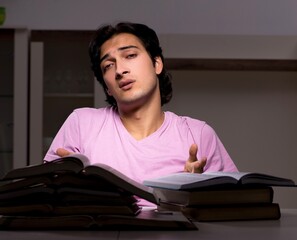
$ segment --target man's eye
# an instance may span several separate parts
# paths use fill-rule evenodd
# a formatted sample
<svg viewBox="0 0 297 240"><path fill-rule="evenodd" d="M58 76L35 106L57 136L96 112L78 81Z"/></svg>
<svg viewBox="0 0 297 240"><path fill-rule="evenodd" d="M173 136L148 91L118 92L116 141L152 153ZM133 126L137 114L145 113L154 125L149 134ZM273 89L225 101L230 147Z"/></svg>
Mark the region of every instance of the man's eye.
<svg viewBox="0 0 297 240"><path fill-rule="evenodd" d="M135 53L133 54L131 54L127 55L127 58L130 59L134 58L138 55Z"/></svg>
<svg viewBox="0 0 297 240"><path fill-rule="evenodd" d="M110 64L106 64L104 67L103 65L103 72L105 72L112 67L113 63L108 63Z"/></svg>

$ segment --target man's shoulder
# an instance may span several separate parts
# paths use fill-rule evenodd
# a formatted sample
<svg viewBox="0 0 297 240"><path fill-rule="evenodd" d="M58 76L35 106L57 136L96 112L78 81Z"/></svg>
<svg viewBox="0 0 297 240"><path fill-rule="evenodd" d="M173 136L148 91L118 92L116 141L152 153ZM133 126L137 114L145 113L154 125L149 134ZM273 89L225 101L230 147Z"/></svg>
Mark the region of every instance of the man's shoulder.
<svg viewBox="0 0 297 240"><path fill-rule="evenodd" d="M188 116L177 115L176 113L170 112L166 112L166 113L169 118L171 118L171 120L179 122L181 124L189 125L193 126L202 127L206 125L207 125L205 121L201 120Z"/></svg>
<svg viewBox="0 0 297 240"><path fill-rule="evenodd" d="M208 135L210 136L214 135L215 131L214 130L206 121L200 120L199 119L188 116L181 116L171 112L166 112L166 113L169 119L170 118L172 123L175 122L179 129L187 129L194 134L194 133L202 135L202 131L204 135Z"/></svg>
<svg viewBox="0 0 297 240"><path fill-rule="evenodd" d="M78 108L73 111L70 117L73 121L77 122L80 125L85 125L84 128L90 126L95 126L93 125L99 126L106 122L110 122L113 119L115 119L115 114L116 116L117 112L114 108L110 107L96 108L84 107L82 108Z"/></svg>

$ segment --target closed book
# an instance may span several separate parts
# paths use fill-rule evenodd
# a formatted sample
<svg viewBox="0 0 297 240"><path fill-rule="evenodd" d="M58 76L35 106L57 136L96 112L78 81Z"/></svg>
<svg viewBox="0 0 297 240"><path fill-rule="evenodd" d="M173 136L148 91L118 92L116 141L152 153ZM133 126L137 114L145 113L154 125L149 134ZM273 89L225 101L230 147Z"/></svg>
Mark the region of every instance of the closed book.
<svg viewBox="0 0 297 240"><path fill-rule="evenodd" d="M230 205L222 205L200 206L184 206L180 205L168 204L161 203L158 207L158 211L162 212L171 211L175 211L182 212L185 216L194 221L206 222L221 221L231 221L254 220L278 220L281 216L279 204L275 203L262 203Z"/></svg>
<svg viewBox="0 0 297 240"><path fill-rule="evenodd" d="M241 186L233 187L224 187L220 187L212 188L203 188L191 191L174 190L161 188L155 188L155 195L159 198L160 202L166 203L166 202L184 205L213 205L232 204L255 203L272 203L273 199L274 192L272 187L266 186L261 186L245 187Z"/></svg>
<svg viewBox="0 0 297 240"><path fill-rule="evenodd" d="M29 204L9 205L4 207L0 205L0 215L23 216L44 216L67 215L117 215L137 215L141 211L141 207L140 207L136 203L128 205L101 205L97 204L97 205L93 204L81 205L63 205L41 204Z"/></svg>
<svg viewBox="0 0 297 240"><path fill-rule="evenodd" d="M153 210L146 210L141 212L136 216L114 215L78 215L54 216L0 216L0 230L62 230L68 229L71 230L176 230L198 230L197 226L180 212L176 212L168 214L164 214Z"/></svg>

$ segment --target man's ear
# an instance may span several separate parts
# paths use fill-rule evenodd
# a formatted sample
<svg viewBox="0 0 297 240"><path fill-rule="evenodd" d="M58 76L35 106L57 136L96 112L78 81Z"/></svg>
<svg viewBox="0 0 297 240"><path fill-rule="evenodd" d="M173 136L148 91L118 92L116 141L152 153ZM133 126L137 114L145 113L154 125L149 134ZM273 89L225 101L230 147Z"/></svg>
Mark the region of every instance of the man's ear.
<svg viewBox="0 0 297 240"><path fill-rule="evenodd" d="M161 58L162 57L155 57L155 71L157 75L161 73L163 69L163 62Z"/></svg>
<svg viewBox="0 0 297 240"><path fill-rule="evenodd" d="M106 88L106 92L109 96L113 96L112 95L108 88Z"/></svg>

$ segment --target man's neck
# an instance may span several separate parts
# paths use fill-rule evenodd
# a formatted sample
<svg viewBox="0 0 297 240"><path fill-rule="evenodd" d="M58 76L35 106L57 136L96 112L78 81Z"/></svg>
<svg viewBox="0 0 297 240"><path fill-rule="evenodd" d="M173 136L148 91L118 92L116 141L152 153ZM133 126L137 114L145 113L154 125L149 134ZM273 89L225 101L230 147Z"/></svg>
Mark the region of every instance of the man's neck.
<svg viewBox="0 0 297 240"><path fill-rule="evenodd" d="M141 108L134 111L126 112L118 112L120 113L120 117L123 124L127 130L136 140L140 140L145 138L152 134L153 133L158 130L163 123L164 119L164 112L163 112L161 107L157 106L159 107L144 109L146 108Z"/></svg>

